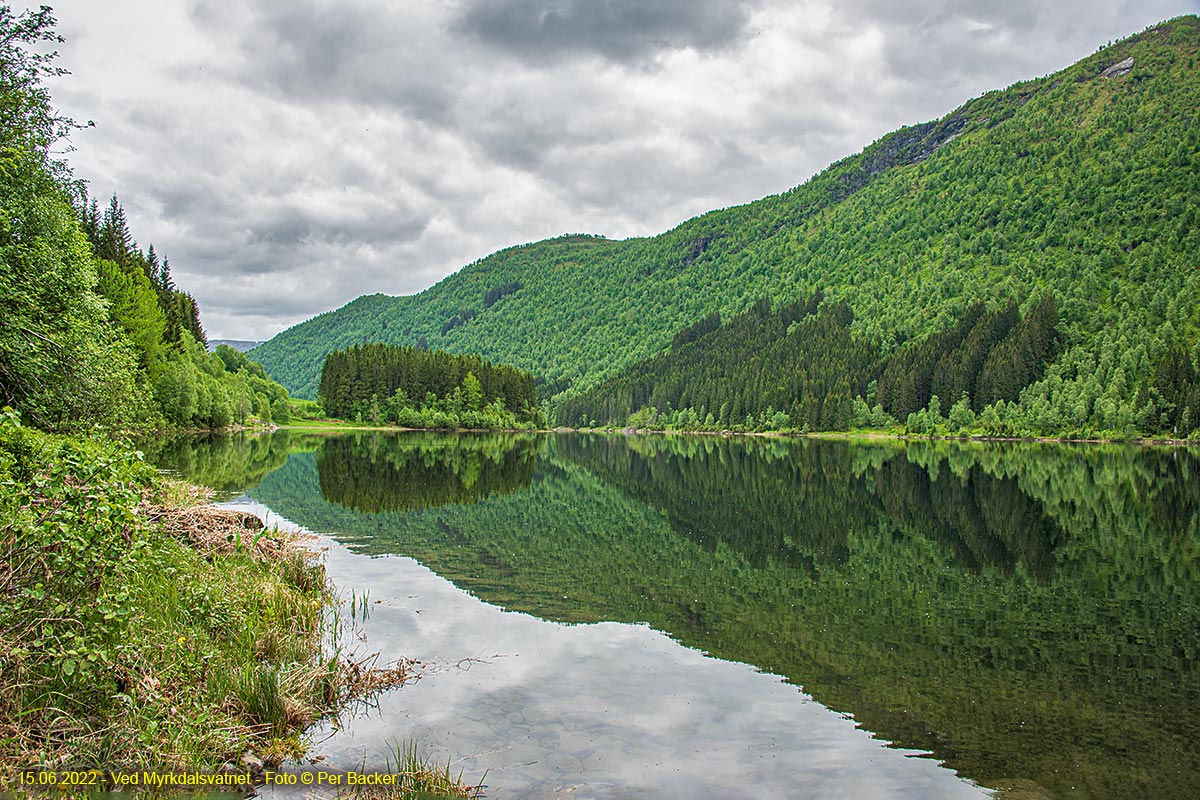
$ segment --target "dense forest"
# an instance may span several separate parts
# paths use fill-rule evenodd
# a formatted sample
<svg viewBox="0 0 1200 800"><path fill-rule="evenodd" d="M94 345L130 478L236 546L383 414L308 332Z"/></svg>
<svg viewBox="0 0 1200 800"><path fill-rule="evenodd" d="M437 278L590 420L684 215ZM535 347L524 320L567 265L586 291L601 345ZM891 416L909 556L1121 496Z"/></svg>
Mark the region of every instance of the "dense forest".
<svg viewBox="0 0 1200 800"><path fill-rule="evenodd" d="M923 406L930 429L968 392L971 413L986 414L990 395L1000 424L1025 433L1176 434L1194 429L1200 358L1200 197L1193 188L1200 165L1200 19L1187 16L1150 28L1054 74L987 93L936 121L899 129L783 194L698 216L659 236L618 241L577 234L498 251L410 298L369 295L285 331L252 353L297 396L315 397L323 354L362 342L386 342L474 353L533 371L551 417L589 389L672 346L673 337L700 323L736 319L764 298L781 310L821 292L831 320L850 313L850 337L884 356L911 348L879 382L874 402L905 425L915 396L940 407ZM947 380L948 394L896 381L905 358L937 372L914 343L953 335L980 312L1001 328L1020 314L1025 320L1050 296L1056 313L1051 361L1009 362L999 382ZM843 376L822 375L836 385L838 411L813 423L811 408L829 396L754 400L737 417L790 414L797 401L810 407L789 424L823 427L845 420L845 410L866 387L853 387L859 364L847 363ZM969 345L955 369L975 370ZM1011 341L1007 357L1033 342ZM1109 70L1131 58L1130 70Z"/></svg>
<svg viewBox="0 0 1200 800"><path fill-rule="evenodd" d="M103 210L54 149L75 126L56 112L42 81L45 76L63 74L41 45L59 42L49 11L15 17L4 7L5 37L0 58L0 262L0 405L13 407L27 422L49 430L86 430L97 424L113 427L222 427L251 418L287 414L287 392L259 367L228 347L209 355L195 298L175 286L169 261L149 246L142 251L133 239L121 204L114 195Z"/></svg>
<svg viewBox="0 0 1200 800"><path fill-rule="evenodd" d="M377 424L385 422L413 428L476 428L509 429L545 426L545 420L538 406L533 375L507 365L498 365L473 356L409 347L366 344L330 353L324 360L318 397L327 415Z"/></svg>
<svg viewBox="0 0 1200 800"><path fill-rule="evenodd" d="M22 176L20 169L39 170L28 154L14 156L16 169L0 178L3 207L11 213L4 250L6 270L0 292L6 315L0 330L0 400L42 428L61 430L80 429L98 423L124 428L166 427L219 428L253 419L287 421L290 415L287 390L268 377L262 366L224 344L209 354L196 299L174 286L169 259L160 259L153 245L141 252L131 234L121 205L115 194L102 214L82 181L69 180L64 165L45 162L40 176Z"/></svg>
<svg viewBox="0 0 1200 800"><path fill-rule="evenodd" d="M1057 310L1053 295L1047 295L1022 318L1015 302L990 313L981 302L972 306L954 326L884 355L874 342L855 337L852 313L845 302L822 305L821 293L773 311L765 298L750 309L724 326L715 314L677 333L669 350L633 365L559 406L559 418L571 425L628 424L643 428L689 430L735 429L739 430L885 428L904 420L909 431L924 434L938 427L955 434L976 428L989 435L1013 434L1022 422L1013 403L1027 385L1041 376L1058 351ZM946 398L947 416L942 416L941 398Z"/></svg>

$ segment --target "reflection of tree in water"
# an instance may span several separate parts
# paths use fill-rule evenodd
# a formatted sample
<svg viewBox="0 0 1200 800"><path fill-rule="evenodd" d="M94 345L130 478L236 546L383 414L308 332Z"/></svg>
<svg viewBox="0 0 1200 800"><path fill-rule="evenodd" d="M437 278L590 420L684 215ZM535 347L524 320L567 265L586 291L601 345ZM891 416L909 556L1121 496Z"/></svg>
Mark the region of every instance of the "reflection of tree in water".
<svg viewBox="0 0 1200 800"><path fill-rule="evenodd" d="M284 464L289 453L304 446L303 437L294 436L287 429L269 433L240 432L231 434L220 433L194 434L148 438L137 443L149 463L179 475L183 480L226 492L241 492L256 485L267 475Z"/></svg>
<svg viewBox="0 0 1200 800"><path fill-rule="evenodd" d="M905 459L895 459L881 467L874 476L875 498L882 513L902 529L919 534L950 549L962 567L975 571L989 566L1010 574L1018 564L1042 582L1050 579L1054 565L1053 549L1062 539L1062 532L1037 502L1024 493L1013 478L999 478L989 474L979 464L973 464L961 475L945 470L935 471L936 479L925 469Z"/></svg>
<svg viewBox="0 0 1200 800"><path fill-rule="evenodd" d="M462 434L454 436L420 433L406 433L395 435L370 434L350 436L327 440L318 452L317 463L321 491L326 500L362 512L405 511L479 502L494 494L505 494L529 487L544 437L534 434Z"/></svg>
<svg viewBox="0 0 1200 800"><path fill-rule="evenodd" d="M1038 503L1020 490L1015 479L990 474L973 461L954 470L940 469L937 457L927 469L919 460L896 456L904 452L893 444L833 448L802 443L763 443L741 439L660 437L653 439L575 438L555 442L556 451L639 500L665 513L675 531L710 550L723 543L758 568L772 561L803 568L844 563L848 555L847 532L873 528L881 516L906 531L946 546L962 567L976 571L989 566L1010 574L1018 564L1043 581L1051 577L1054 549L1063 536Z"/></svg>
<svg viewBox="0 0 1200 800"><path fill-rule="evenodd" d="M1153 497L1154 520L1158 527L1170 532L1177 537L1185 536L1190 531L1193 536L1200 534L1200 451L1193 449L1186 451L1174 451L1169 458L1159 458L1154 461L1154 474L1140 490Z"/></svg>
<svg viewBox="0 0 1200 800"><path fill-rule="evenodd" d="M853 495L849 481L852 450L793 446L775 449L767 443L713 437L632 439L578 437L555 442L557 452L638 500L666 514L674 530L711 551L721 543L742 555L752 566L761 567L773 561L810 571L818 564L840 564L847 558L846 533L849 526L870 521L872 510Z"/></svg>
<svg viewBox="0 0 1200 800"><path fill-rule="evenodd" d="M361 513L321 500L314 457L295 457L254 491L256 497L297 522L352 540L365 552L409 555L491 603L562 622L613 620L647 623L693 648L791 678L815 698L901 746L928 751L964 775L990 786L1020 778L1054 796L1076 796L1085 784L1091 797L1189 797L1200 766L1200 663L1195 646L1200 605L1200 454L1147 448L937 443L875 443L569 435L553 437L527 491L415 512ZM383 461L393 444L363 440L359 447ZM462 437L443 435L430 463Z"/></svg>

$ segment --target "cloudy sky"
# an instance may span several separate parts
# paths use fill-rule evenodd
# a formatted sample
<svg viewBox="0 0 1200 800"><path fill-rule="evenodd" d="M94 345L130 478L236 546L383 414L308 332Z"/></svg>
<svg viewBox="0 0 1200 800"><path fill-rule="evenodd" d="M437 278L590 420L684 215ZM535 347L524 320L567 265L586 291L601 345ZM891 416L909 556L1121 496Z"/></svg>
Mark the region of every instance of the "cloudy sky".
<svg viewBox="0 0 1200 800"><path fill-rule="evenodd" d="M364 293L409 294L498 248L569 232L601 233L614 239L658 233L698 213L783 191L898 126L940 117L976 94L1065 67L1110 41L1172 16L1200 12L1200 0L1006 0L802 0L193 0L48 0L60 21L62 65L74 73L51 86L61 111L97 126L75 134L70 162L102 200L117 192L136 239L170 258L177 283L198 297L209 338L263 338Z"/></svg>

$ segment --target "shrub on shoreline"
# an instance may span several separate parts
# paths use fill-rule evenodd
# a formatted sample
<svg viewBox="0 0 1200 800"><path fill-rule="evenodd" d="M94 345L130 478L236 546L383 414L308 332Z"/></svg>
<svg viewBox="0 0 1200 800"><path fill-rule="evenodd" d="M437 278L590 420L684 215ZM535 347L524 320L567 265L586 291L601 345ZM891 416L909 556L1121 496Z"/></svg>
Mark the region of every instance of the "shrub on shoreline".
<svg viewBox="0 0 1200 800"><path fill-rule="evenodd" d="M56 436L24 428L11 412L0 419L0 573L0 753L0 783L15 784L16 770L40 765L64 768L217 770L253 749L270 763L300 751L302 730L345 698L338 652L322 652L323 610L330 598L323 570L295 543L212 508L185 510L181 503L198 503L201 493L182 491L143 462L139 453L118 442Z"/></svg>

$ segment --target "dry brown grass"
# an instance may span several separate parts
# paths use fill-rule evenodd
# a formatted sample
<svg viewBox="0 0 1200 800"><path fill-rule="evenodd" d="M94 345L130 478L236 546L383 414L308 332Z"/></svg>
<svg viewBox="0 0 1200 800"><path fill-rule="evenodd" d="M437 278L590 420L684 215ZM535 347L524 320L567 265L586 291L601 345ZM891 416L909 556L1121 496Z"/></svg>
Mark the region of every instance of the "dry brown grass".
<svg viewBox="0 0 1200 800"><path fill-rule="evenodd" d="M260 519L248 512L219 508L207 503L212 494L211 490L171 481L165 491L144 499L138 508L139 515L171 536L206 557L242 553L273 561L295 557L301 541L300 536L274 529L267 530Z"/></svg>
<svg viewBox="0 0 1200 800"><path fill-rule="evenodd" d="M160 506L143 503L138 512L153 524L160 525L165 532L205 556L252 552L254 556L271 560L278 560L288 549L279 531L266 531L259 519L250 513L207 506L180 507Z"/></svg>
<svg viewBox="0 0 1200 800"><path fill-rule="evenodd" d="M343 699L346 703L366 699L420 677L420 673L415 670L416 661L401 659L389 665L375 666L378 659L378 653L359 659L343 658L339 678L339 682L344 692Z"/></svg>

